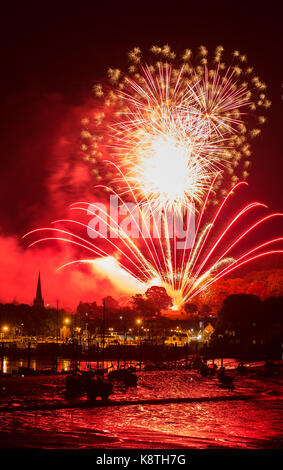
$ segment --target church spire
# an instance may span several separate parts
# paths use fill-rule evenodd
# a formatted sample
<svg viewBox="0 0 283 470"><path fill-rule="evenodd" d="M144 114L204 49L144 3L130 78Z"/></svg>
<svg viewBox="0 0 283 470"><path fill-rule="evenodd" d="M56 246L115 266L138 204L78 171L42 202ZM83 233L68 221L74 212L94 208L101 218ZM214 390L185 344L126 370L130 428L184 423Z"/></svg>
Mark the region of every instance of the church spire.
<svg viewBox="0 0 283 470"><path fill-rule="evenodd" d="M44 305L44 301L42 297L41 286L41 282L40 273L39 271L37 286L36 296L34 300L34 306L39 307L43 307Z"/></svg>

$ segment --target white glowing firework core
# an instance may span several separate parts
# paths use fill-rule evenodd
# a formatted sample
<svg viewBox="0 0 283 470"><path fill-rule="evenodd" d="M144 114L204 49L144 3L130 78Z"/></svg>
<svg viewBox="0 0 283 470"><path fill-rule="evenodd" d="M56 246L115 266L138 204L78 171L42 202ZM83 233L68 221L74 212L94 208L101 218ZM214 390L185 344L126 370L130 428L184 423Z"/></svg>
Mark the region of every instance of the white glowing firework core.
<svg viewBox="0 0 283 470"><path fill-rule="evenodd" d="M190 173L188 149L175 139L163 136L153 139L150 150L142 159L140 166L142 186L142 190L151 195L159 198L170 203L180 202L184 198L184 194L189 191L193 191L193 177Z"/></svg>

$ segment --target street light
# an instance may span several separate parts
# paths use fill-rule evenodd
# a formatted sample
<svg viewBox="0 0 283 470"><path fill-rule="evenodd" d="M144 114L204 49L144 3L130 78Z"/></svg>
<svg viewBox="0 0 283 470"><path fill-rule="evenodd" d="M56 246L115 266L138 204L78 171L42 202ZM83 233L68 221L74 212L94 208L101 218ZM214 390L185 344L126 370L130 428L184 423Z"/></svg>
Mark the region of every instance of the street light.
<svg viewBox="0 0 283 470"><path fill-rule="evenodd" d="M67 340L67 335L68 333L68 338L70 338L69 328L71 328L71 320L69 318L65 318L63 321L64 325L62 329L62 337ZM72 328L71 330L71 337L72 335Z"/></svg>
<svg viewBox="0 0 283 470"><path fill-rule="evenodd" d="M1 334L2 338L5 338L5 332L6 334L9 330L9 326L5 325L3 325L2 328L2 336Z"/></svg>
<svg viewBox="0 0 283 470"><path fill-rule="evenodd" d="M142 322L142 320L141 319L137 319L136 322L138 326L138 339L140 343L140 326Z"/></svg>

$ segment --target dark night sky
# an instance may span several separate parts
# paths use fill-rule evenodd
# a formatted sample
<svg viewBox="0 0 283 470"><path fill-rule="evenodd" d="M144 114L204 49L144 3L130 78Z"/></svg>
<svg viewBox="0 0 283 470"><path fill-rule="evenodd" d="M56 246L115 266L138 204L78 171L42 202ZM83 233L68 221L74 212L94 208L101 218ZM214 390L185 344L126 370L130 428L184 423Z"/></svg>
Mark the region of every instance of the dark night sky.
<svg viewBox="0 0 283 470"><path fill-rule="evenodd" d="M264 201L274 210L280 210L282 160L281 155L282 127L282 87L283 77L281 63L282 36L281 27L282 18L279 9L279 2L269 1L262 8L259 2L193 2L187 1L170 2L64 2L11 2L1 13L1 92L3 101L1 123L1 205L0 212L3 232L17 234L30 227L37 218L38 211L44 212L49 197L46 182L57 169L56 156L52 155L52 146L60 133L65 131L64 124L69 118L70 110L78 108L90 91L93 82L104 77L109 66L120 67L126 66L126 51L137 45L145 49L154 44L170 44L174 50L181 51L187 47L195 48L202 43L211 49L221 43L227 51L237 49L248 55L249 64L254 65L257 73L268 85L268 93L272 101L272 107L268 114L268 122L263 129L262 135L253 142L253 165L249 180L252 194ZM74 117L79 123L79 114ZM77 136L73 136L75 144Z"/></svg>

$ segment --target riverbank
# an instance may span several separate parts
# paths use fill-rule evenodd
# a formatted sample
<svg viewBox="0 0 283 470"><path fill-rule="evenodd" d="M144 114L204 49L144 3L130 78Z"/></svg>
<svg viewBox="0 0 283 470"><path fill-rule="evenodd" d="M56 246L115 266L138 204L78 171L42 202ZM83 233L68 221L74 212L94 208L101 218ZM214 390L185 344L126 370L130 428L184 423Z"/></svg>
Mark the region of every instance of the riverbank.
<svg viewBox="0 0 283 470"><path fill-rule="evenodd" d="M103 402L91 403L84 398L73 400L65 400L65 386L66 374L47 374L36 376L22 376L16 377L8 376L0 378L0 411L43 410L78 408L86 408L96 406L113 406L119 404L123 406L133 403L142 405L166 402L171 403L186 402L227 398L231 397L231 392L219 388L217 377L204 378L195 370L181 369L181 363L178 369L162 371L137 370L138 382L138 387L127 389L117 383L114 388L114 393L108 403ZM283 381L283 361L275 363L269 367L265 367L264 362L246 363L244 376L238 374L236 360L226 359L222 361L215 361L219 368L223 361L227 373L233 378L235 388L234 399L245 399L254 398L255 393L252 386L257 379L265 385ZM167 386L164 393L163 388L158 388L157 377L161 379L163 383L167 381ZM190 383L198 384L198 388L192 393ZM207 385L205 394L201 393L203 384ZM84 363L81 370L87 370L88 364ZM150 394L150 389L155 389L155 395ZM176 380L181 386L176 388ZM246 390L245 383L251 385ZM110 363L113 368L116 364Z"/></svg>
<svg viewBox="0 0 283 470"><path fill-rule="evenodd" d="M0 428L0 448L141 448L145 449L180 448L280 448L283 444L282 427L283 393L283 367L275 366L268 377L262 364L249 364L247 374L243 376L237 374L235 367L238 361L227 361L227 372L234 377L235 388L233 392L220 388L216 377L202 377L195 370L145 371L138 372L139 379L137 388L126 389L118 385L111 396L108 404L97 403L95 407L82 398L79 403L66 401L63 394L65 377L61 375L34 377L0 379L1 394L0 399Z"/></svg>

